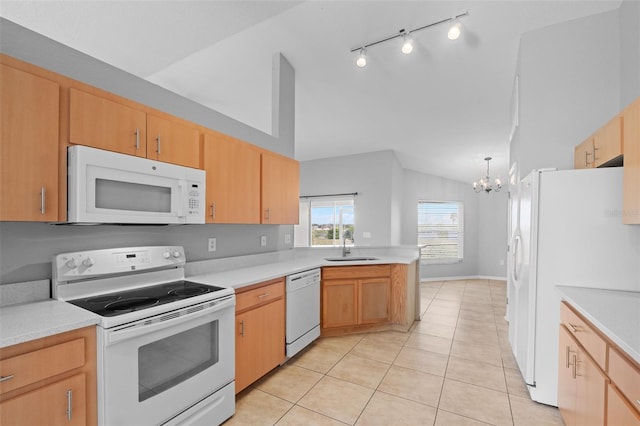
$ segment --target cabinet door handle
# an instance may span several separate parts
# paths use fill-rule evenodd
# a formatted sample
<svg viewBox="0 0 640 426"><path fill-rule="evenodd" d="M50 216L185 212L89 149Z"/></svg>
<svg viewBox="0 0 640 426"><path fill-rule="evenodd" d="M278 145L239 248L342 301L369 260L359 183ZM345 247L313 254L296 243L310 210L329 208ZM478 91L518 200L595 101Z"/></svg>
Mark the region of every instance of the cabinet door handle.
<svg viewBox="0 0 640 426"><path fill-rule="evenodd" d="M566 368L570 368L569 367L571 364L569 358L570 358L570 354L573 354L573 352L571 351L569 346L566 346Z"/></svg>
<svg viewBox="0 0 640 426"><path fill-rule="evenodd" d="M0 383L6 381L10 380L14 378L14 375L9 375L7 376L0 376Z"/></svg>
<svg viewBox="0 0 640 426"><path fill-rule="evenodd" d="M572 377L575 379L577 375L577 370L576 372L577 366L577 354L574 353L572 357L573 361L572 366Z"/></svg>
<svg viewBox="0 0 640 426"><path fill-rule="evenodd" d="M577 326L570 323L568 323L568 327L570 328L573 333L575 333L579 332L579 331Z"/></svg>
<svg viewBox="0 0 640 426"><path fill-rule="evenodd" d="M138 150L139 150L140 144L140 138L139 140L140 135L139 128L136 128L135 131L135 149Z"/></svg>
<svg viewBox="0 0 640 426"><path fill-rule="evenodd" d="M211 204L211 216L214 220L215 219L216 213L216 206L215 202Z"/></svg>
<svg viewBox="0 0 640 426"><path fill-rule="evenodd" d="M240 333L241 337L244 337L244 320L240 321Z"/></svg>
<svg viewBox="0 0 640 426"><path fill-rule="evenodd" d="M156 151L159 156L161 153L161 138L159 134L156 139L157 143L157 147Z"/></svg>
<svg viewBox="0 0 640 426"><path fill-rule="evenodd" d="M66 412L67 416L67 420L70 421L72 420L72 400L73 396L72 394L73 390L67 390L66 394L67 398L67 407Z"/></svg>
<svg viewBox="0 0 640 426"><path fill-rule="evenodd" d="M41 187L41 194L40 192L41 198L41 204L40 213L44 215L46 211L46 191L45 187Z"/></svg>
<svg viewBox="0 0 640 426"><path fill-rule="evenodd" d="M260 299L264 298L269 296L269 293L263 293L265 294L258 295L257 298Z"/></svg>
<svg viewBox="0 0 640 426"><path fill-rule="evenodd" d="M270 208L266 208L268 209L265 209L265 219L268 221L266 222L270 222Z"/></svg>
<svg viewBox="0 0 640 426"><path fill-rule="evenodd" d="M585 166L587 166L591 163L588 160L588 156L592 154L591 153L587 151L585 151Z"/></svg>

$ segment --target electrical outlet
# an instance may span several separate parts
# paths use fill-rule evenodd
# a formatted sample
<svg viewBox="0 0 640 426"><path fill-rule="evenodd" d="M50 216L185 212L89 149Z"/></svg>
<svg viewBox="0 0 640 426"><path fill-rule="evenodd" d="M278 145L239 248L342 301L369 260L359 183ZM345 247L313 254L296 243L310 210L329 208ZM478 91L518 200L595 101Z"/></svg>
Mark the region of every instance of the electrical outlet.
<svg viewBox="0 0 640 426"><path fill-rule="evenodd" d="M290 244L291 242L291 234L285 234L284 237L284 243L286 244Z"/></svg>
<svg viewBox="0 0 640 426"><path fill-rule="evenodd" d="M209 238L208 241L208 251L211 252L215 252L217 248L217 245L216 238Z"/></svg>
<svg viewBox="0 0 640 426"><path fill-rule="evenodd" d="M264 235L260 237L260 244L263 248L264 247L267 245L267 237Z"/></svg>

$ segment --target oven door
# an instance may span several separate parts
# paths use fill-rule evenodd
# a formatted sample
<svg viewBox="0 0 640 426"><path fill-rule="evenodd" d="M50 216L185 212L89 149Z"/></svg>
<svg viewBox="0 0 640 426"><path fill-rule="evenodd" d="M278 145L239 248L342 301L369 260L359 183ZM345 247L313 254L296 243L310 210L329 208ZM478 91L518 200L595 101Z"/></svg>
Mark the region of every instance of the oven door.
<svg viewBox="0 0 640 426"><path fill-rule="evenodd" d="M234 317L235 295L189 307L162 315L102 331L101 338L98 391L99 395L99 417L101 425L123 425L162 424L197 404L197 410L205 411L200 402L226 386L224 394L225 404L215 403L232 412L222 413L222 421L234 413L234 392L228 392L228 385L233 382L235 369L234 350Z"/></svg>

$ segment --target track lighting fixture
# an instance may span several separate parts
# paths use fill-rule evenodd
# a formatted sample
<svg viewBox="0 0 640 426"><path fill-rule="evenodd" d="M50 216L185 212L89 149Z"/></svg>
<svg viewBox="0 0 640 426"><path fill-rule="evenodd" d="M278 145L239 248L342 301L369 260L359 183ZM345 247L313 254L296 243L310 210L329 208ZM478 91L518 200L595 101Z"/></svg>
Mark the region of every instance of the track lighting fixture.
<svg viewBox="0 0 640 426"><path fill-rule="evenodd" d="M356 61L356 65L361 68L365 67L367 63L366 54L366 49L361 47L359 55Z"/></svg>
<svg viewBox="0 0 640 426"><path fill-rule="evenodd" d="M403 37L403 42L401 50L403 54L410 54L413 50L413 39L410 34L405 34Z"/></svg>
<svg viewBox="0 0 640 426"><path fill-rule="evenodd" d="M448 37L450 40L454 40L458 39L460 35L462 30L462 26L460 22L459 22L457 18L453 18L455 19L451 20L451 24L448 31Z"/></svg>
<svg viewBox="0 0 640 426"><path fill-rule="evenodd" d="M405 29L401 29L398 33L389 37L361 45L358 47L351 49L351 52L359 52L356 64L359 68L365 68L367 61L366 56L366 52L369 47L397 38L402 37L403 39L403 43L401 49L402 53L409 54L413 51L414 47L413 45L414 41L413 33L434 26L445 23L451 23L448 32L448 39L455 40L459 38L461 34L462 28L459 18L464 16L468 16L468 11L464 12L464 13L414 29L405 31Z"/></svg>

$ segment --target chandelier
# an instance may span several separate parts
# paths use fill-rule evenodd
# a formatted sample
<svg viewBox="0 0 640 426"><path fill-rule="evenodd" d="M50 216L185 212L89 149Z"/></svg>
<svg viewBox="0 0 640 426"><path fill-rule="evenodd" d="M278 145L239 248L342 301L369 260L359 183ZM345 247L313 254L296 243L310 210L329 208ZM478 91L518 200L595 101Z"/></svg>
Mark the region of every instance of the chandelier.
<svg viewBox="0 0 640 426"><path fill-rule="evenodd" d="M476 193L483 191L487 193L491 192L493 190L498 193L502 187L502 184L499 178L494 178L493 181L490 177L489 168L489 163L492 157L485 157L484 159L487 163L487 171L485 177L473 182L473 188Z"/></svg>

